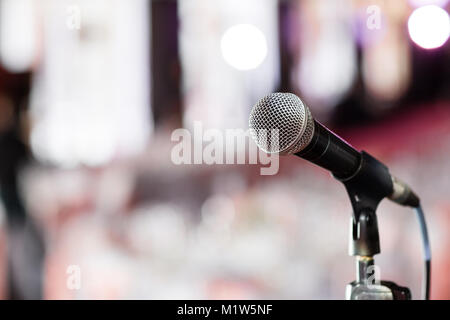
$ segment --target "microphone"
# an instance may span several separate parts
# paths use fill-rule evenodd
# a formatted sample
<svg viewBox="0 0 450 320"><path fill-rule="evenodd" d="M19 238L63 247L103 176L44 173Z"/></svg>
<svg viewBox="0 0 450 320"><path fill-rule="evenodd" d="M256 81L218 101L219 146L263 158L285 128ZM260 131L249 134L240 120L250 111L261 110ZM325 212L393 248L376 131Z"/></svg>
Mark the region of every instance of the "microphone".
<svg viewBox="0 0 450 320"><path fill-rule="evenodd" d="M309 109L297 96L291 93L272 93L259 100L251 111L249 119L250 132L258 147L267 153L276 153L282 155L296 155L330 171L334 177L345 184L357 176L368 189L378 194L382 198L386 196L393 201L404 206L419 207L420 200L407 184L390 174L387 167L364 151L358 151L348 143L321 124L313 118Z"/></svg>

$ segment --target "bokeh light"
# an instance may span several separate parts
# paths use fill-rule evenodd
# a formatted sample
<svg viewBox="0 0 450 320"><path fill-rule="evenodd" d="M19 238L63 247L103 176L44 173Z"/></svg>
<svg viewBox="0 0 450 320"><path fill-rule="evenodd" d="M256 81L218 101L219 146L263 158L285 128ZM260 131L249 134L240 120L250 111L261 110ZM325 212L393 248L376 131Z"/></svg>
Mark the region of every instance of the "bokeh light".
<svg viewBox="0 0 450 320"><path fill-rule="evenodd" d="M221 49L225 61L233 67L239 70L249 70L254 69L260 65L263 62L267 55L267 45L266 38L262 32L255 26L248 24L240 24L231 27L224 33L221 42Z"/></svg>
<svg viewBox="0 0 450 320"><path fill-rule="evenodd" d="M410 0L408 1L411 6L416 7L414 8L421 7L427 5L434 5L438 6L442 8L445 7L448 2L448 0Z"/></svg>
<svg viewBox="0 0 450 320"><path fill-rule="evenodd" d="M450 31L450 21L447 12L443 9L434 5L429 5L418 8L414 11L409 18L408 23L408 28L411 39L419 46L426 49L431 49L440 47L447 41Z"/></svg>
<svg viewBox="0 0 450 320"><path fill-rule="evenodd" d="M11 72L24 72L31 67L36 57L37 45L37 38L34 32L35 20L35 16L33 12L33 1L27 0L4 0L0 2L0 64Z"/></svg>

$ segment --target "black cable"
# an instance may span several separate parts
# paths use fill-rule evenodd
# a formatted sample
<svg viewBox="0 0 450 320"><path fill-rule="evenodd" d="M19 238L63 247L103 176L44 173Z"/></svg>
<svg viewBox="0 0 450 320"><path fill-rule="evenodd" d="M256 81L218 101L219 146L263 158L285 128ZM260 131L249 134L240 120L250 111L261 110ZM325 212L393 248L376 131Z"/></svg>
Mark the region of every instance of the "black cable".
<svg viewBox="0 0 450 320"><path fill-rule="evenodd" d="M424 300L429 300L430 296L430 289L431 267L431 252L426 223L424 213L422 207L419 205L418 207L414 208L418 219L421 231L423 244L424 256L425 266L422 293Z"/></svg>

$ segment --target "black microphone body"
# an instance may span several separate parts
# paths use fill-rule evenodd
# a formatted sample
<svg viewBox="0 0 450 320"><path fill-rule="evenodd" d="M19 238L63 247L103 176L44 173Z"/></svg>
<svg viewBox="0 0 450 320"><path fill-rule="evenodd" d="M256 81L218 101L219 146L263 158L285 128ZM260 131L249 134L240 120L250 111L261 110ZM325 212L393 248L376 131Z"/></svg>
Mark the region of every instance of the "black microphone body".
<svg viewBox="0 0 450 320"><path fill-rule="evenodd" d="M387 167L369 154L363 151L358 151L343 139L338 136L314 119L314 133L309 144L302 150L296 153L296 155L330 171L336 179L340 180L348 188L354 183L358 174L365 177L358 180L358 187L365 183L365 188L369 189L372 194L378 194L380 198L389 197L394 201L403 205L415 207L419 206L419 199L414 192L410 190L408 186L396 178L392 177ZM395 189L400 187L404 190L402 196L397 197L393 197Z"/></svg>
<svg viewBox="0 0 450 320"><path fill-rule="evenodd" d="M321 167L331 171L336 178L341 179L351 176L355 173L359 166L361 161L361 154L344 140L337 136L332 132L318 122L314 120L314 133L310 143L304 149L294 154L312 162Z"/></svg>

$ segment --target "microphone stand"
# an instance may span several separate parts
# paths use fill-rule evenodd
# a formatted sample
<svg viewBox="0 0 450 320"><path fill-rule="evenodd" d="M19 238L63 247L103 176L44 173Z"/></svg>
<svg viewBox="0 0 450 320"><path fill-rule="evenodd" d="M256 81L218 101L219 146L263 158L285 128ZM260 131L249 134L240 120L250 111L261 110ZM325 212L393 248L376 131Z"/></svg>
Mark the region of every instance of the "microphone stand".
<svg viewBox="0 0 450 320"><path fill-rule="evenodd" d="M347 285L346 290L346 300L411 300L411 295L410 290L406 287L401 287L390 281L380 281L377 277L379 276L373 257L380 252L379 236L376 209L381 200L385 197L388 196L392 189L392 184L391 177L386 167L380 162L362 150L361 163L356 173L349 177L343 179L335 176L335 178L339 180L345 185L352 204L353 212L353 216L350 223L349 254L356 257L356 280Z"/></svg>
<svg viewBox="0 0 450 320"><path fill-rule="evenodd" d="M356 280L347 285L346 290L346 300L411 300L411 295L410 290L406 287L401 287L391 281L379 281L378 274L373 255L380 253L377 220L375 212L367 210L356 214L359 218L357 223L355 223L355 217L351 218L350 236L349 243L349 254L356 257Z"/></svg>

